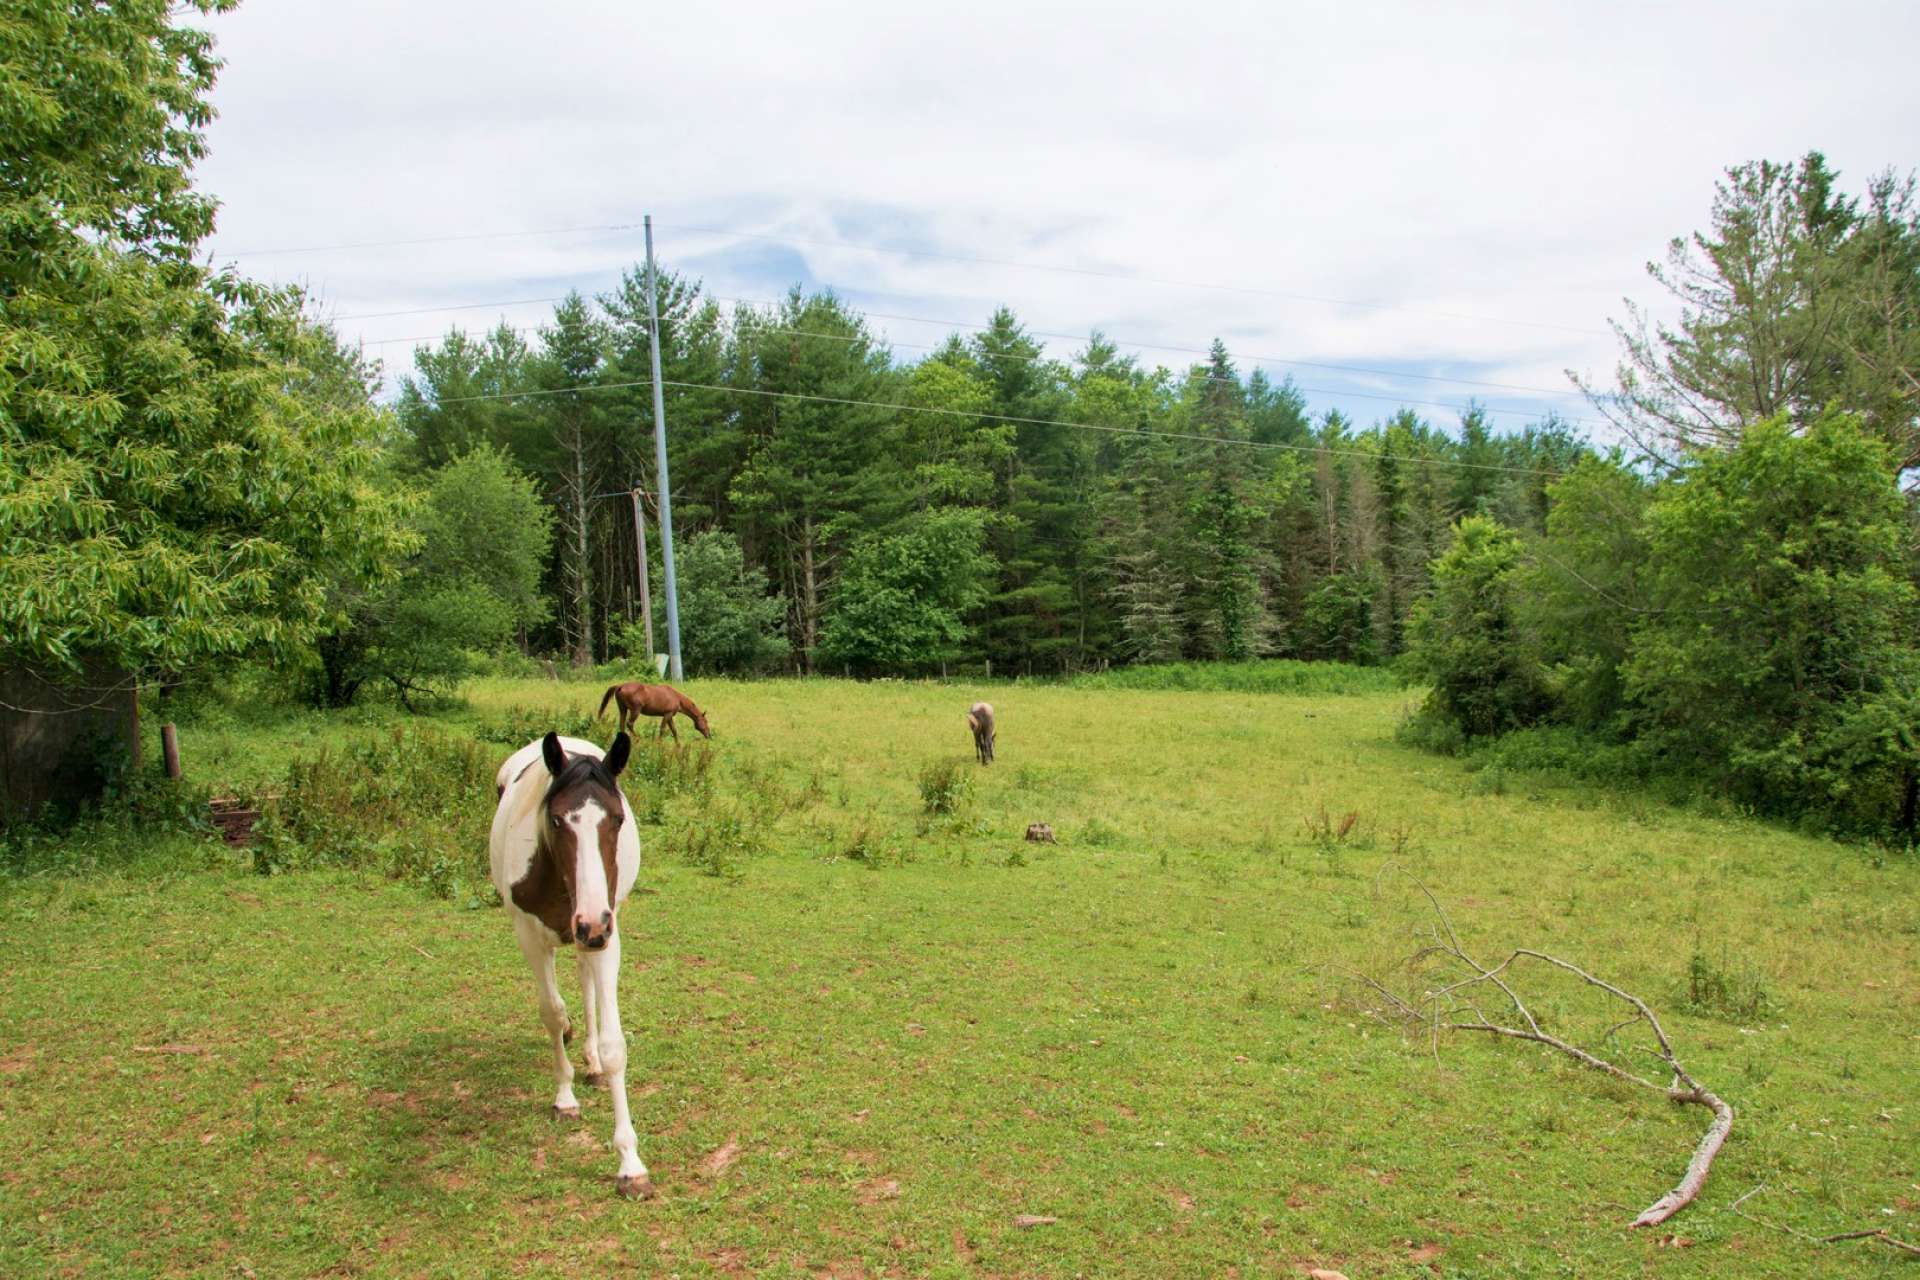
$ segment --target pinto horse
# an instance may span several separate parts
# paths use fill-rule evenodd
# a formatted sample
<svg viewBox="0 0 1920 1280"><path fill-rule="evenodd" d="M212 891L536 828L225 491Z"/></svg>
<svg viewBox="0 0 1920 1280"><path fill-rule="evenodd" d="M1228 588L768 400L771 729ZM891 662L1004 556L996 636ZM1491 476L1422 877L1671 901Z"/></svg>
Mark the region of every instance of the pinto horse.
<svg viewBox="0 0 1920 1280"><path fill-rule="evenodd" d="M567 1047L573 1032L556 980L556 951L575 943L585 1022L586 1083L604 1083L610 1094L614 1121L613 1144L620 1158L615 1184L621 1196L647 1198L654 1193L649 1173L639 1157L625 1089L626 1043L620 1020L617 987L621 950L617 914L636 880L641 855L636 827L617 779L630 754L631 740L623 731L604 755L594 743L550 734L511 755L496 774L500 793L490 839L491 880L502 898L521 949L533 973L540 1019L551 1038L556 1089L551 1112L556 1118L577 1119L580 1114Z"/></svg>
<svg viewBox="0 0 1920 1280"><path fill-rule="evenodd" d="M629 682L608 687L596 715L596 719L603 715L609 702L617 699L620 731L624 732L636 724L640 716L660 717L662 721L659 737L671 732L677 743L678 735L673 719L676 714L686 714L703 736L710 739L712 735L705 715L688 697L670 686Z"/></svg>

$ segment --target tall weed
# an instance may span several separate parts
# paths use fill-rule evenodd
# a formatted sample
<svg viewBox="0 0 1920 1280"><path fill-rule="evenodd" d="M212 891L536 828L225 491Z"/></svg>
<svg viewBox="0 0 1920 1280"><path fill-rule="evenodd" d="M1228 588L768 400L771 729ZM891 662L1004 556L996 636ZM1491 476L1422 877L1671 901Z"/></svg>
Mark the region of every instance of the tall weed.
<svg viewBox="0 0 1920 1280"><path fill-rule="evenodd" d="M254 865L264 875L314 866L333 866L363 870L419 884L438 896L451 898L458 889L485 883L488 872L487 838L494 807L493 781L498 753L480 743L422 728L400 726L385 736L342 748L330 748L290 764L280 798L269 806L255 830Z"/></svg>
<svg viewBox="0 0 1920 1280"><path fill-rule="evenodd" d="M972 764L954 758L950 758L927 763L922 767L917 780L924 816L950 818L960 813L969 801L972 789Z"/></svg>

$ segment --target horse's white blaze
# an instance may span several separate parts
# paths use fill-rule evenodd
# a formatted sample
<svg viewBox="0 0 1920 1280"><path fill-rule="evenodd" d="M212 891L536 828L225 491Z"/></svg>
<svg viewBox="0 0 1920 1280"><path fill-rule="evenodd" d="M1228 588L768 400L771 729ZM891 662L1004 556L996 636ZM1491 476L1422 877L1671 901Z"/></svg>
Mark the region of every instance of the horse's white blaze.
<svg viewBox="0 0 1920 1280"><path fill-rule="evenodd" d="M611 891L599 842L600 825L609 816L597 801L589 799L578 808L565 816L564 820L573 833L575 849L575 915L595 925L601 914L611 912Z"/></svg>
<svg viewBox="0 0 1920 1280"><path fill-rule="evenodd" d="M641 854L636 824L628 819L618 829L614 882L609 886L599 843L599 822L609 815L597 801L587 801L562 819L570 824L577 853L574 911L594 920L602 909L616 914L605 948L579 951L578 960L585 1011L586 1059L608 1090L614 1123L613 1142L619 1157L618 1179L645 1178L647 1171L639 1157L625 1089L626 1041L620 1018L617 986L621 947L617 914L636 881ZM537 740L505 760L495 777L501 792L490 836L490 870L533 976L539 1016L551 1039L555 1084L554 1107L567 1115L578 1111L566 1041L570 1026L555 977L555 952L570 940L557 935L538 918L513 903L512 887L525 879L538 847L539 823L546 820L543 801L552 780ZM562 738L565 754L604 758L601 749L588 741ZM624 795L615 787L622 815L631 813Z"/></svg>

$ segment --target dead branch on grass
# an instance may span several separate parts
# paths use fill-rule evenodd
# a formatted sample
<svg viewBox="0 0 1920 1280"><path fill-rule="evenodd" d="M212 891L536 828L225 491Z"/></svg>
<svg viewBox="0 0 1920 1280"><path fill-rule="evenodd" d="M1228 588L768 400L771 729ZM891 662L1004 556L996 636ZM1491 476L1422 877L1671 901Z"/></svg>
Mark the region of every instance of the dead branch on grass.
<svg viewBox="0 0 1920 1280"><path fill-rule="evenodd" d="M1762 1183L1739 1197L1726 1210L1736 1216L1766 1228L1816 1244L1830 1244L1861 1240L1873 1240L1915 1257L1920 1257L1920 1247L1894 1237L1885 1228L1869 1228L1821 1236L1763 1219L1743 1211L1740 1206L1766 1189L1766 1184Z"/></svg>
<svg viewBox="0 0 1920 1280"><path fill-rule="evenodd" d="M1516 948L1497 964L1485 965L1466 952L1447 914L1431 892L1420 886L1438 922L1429 942L1406 961L1410 970L1426 964L1461 974L1426 989L1410 1000L1364 974L1362 980L1387 1002L1382 1015L1427 1028L1436 1046L1442 1031L1466 1031L1534 1042L1548 1047L1590 1069L1658 1093L1676 1103L1698 1105L1710 1110L1715 1118L1696 1148L1681 1182L1632 1221L1635 1227L1661 1224L1698 1197L1714 1159L1725 1142L1735 1117L1732 1107L1693 1078L1680 1063L1658 1018L1642 999L1561 958L1527 948ZM1671 1082L1664 1086L1597 1056L1545 1029L1506 977L1524 959L1567 972L1631 1007L1633 1015L1609 1030L1608 1037L1635 1023L1645 1023L1657 1044L1654 1056L1669 1070ZM1519 1021L1501 1021L1479 1004L1488 988L1498 991Z"/></svg>

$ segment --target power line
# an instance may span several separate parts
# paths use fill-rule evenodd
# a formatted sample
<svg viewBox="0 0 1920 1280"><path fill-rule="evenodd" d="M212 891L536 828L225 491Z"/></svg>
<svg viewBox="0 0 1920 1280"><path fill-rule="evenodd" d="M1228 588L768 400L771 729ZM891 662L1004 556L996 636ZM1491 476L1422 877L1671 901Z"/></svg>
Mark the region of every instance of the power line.
<svg viewBox="0 0 1920 1280"><path fill-rule="evenodd" d="M1393 379L1407 379L1537 394L1558 398L1572 398L1572 393L1517 384L1385 370L1246 353L1238 358L1252 364L1290 365ZM1320 396L1360 398L1458 411L1465 406L1412 399L1402 396L1301 386L1299 390ZM375 318L561 301L561 298L538 298L334 317L341 320ZM975 323L889 313L863 312L861 316L985 332L992 327ZM1101 333L1117 346L1192 354L1209 354L1210 349L1144 342ZM777 306L779 301L730 295L706 294L709 299L747 306ZM761 330L850 342L858 339L842 335L814 333L788 328ZM363 347L435 340L441 334L412 338L395 338L362 342ZM1539 411L1482 406L1485 413L1539 418ZM943 344L916 343L887 337L886 344L919 350L938 351ZM1025 330L1031 336L1072 341L1084 340L1080 336L1053 331ZM1593 419L1566 417L1566 421L1587 425L1605 425ZM1047 356L1026 357L1007 355L1000 357L1038 362L1050 360ZM527 333L534 326L501 326L517 333ZM1208 376L1208 381L1239 385L1237 380Z"/></svg>
<svg viewBox="0 0 1920 1280"><path fill-rule="evenodd" d="M399 310L375 313L360 313L330 317L319 317L326 323L337 321L371 319L483 309L497 307L553 303L565 300L563 296L505 300Z"/></svg>
<svg viewBox="0 0 1920 1280"><path fill-rule="evenodd" d="M1411 307L1395 303L1339 298L1267 288L1158 277L1138 273L871 244L835 238L745 231L732 228L690 224L675 229L697 234L784 244L850 249L863 252L1072 275L1170 287L1268 297L1453 320L1600 336L1611 335L1583 327ZM616 233L641 229L639 223L616 223L502 232L479 233L249 251L219 255L229 258L279 256L370 248L404 247L483 240L594 233Z"/></svg>
<svg viewBox="0 0 1920 1280"><path fill-rule="evenodd" d="M1288 365L1392 378L1448 383L1569 398L1574 394L1563 390L1456 377L1386 370L1242 352L1238 358L1252 363ZM984 332L992 330L990 325L877 312L863 311L862 315L867 317L946 326ZM1212 349L1146 342L1141 340L1117 337L1102 330L1100 334L1116 345L1199 355L1210 355ZM1084 335L1028 329L1028 335L1071 341L1086 340ZM727 300L753 302L749 298Z"/></svg>
<svg viewBox="0 0 1920 1280"><path fill-rule="evenodd" d="M371 248L407 247L436 244L498 239L638 230L641 223L622 223L572 227L533 229L516 231L473 233L391 240L338 243L334 244L220 253L214 256L227 259L276 256L342 251Z"/></svg>
<svg viewBox="0 0 1920 1280"><path fill-rule="evenodd" d="M1244 294L1359 308L1401 312L1428 317L1578 333L1593 336L1611 336L1606 333L1575 326L1411 308L1397 304L1337 298L1252 287L1154 277L1141 274L919 250L864 244L844 240L745 232L732 229L686 225L677 230L736 238L796 244L849 248L862 251L1093 277L1174 287Z"/></svg>
<svg viewBox="0 0 1920 1280"><path fill-rule="evenodd" d="M1470 407L1477 407L1485 414L1539 419L1546 415L1534 410L1481 405L1469 406L1412 399L1405 396L1312 387L1294 383L1294 388L1301 393L1327 397L1364 398L1403 406L1414 406L1463 412ZM816 332L780 326L761 329L759 333L784 334L852 344L862 340L859 336ZM1010 353L994 353L988 358L1044 363L1052 358L1044 356L1023 356ZM1239 379L1203 374L1199 380L1212 384L1233 386L1244 389ZM888 338L886 344L930 351L939 350L942 344L911 343ZM1603 425L1591 419L1561 416L1559 420L1578 425ZM388 342L431 341L432 336L415 339L392 339ZM524 333L527 327L501 326L511 332ZM458 401L448 400L439 403L454 403Z"/></svg>
<svg viewBox="0 0 1920 1280"><path fill-rule="evenodd" d="M1296 366L1390 378L1454 384L1545 395L1560 398L1572 398L1574 393L1559 389L1442 375L1430 375L1244 352L1238 358L1254 363ZM326 318L328 322L444 313L450 311L551 303L564 300L565 295L551 297L518 299L371 313L358 313ZM924 324L975 331L989 331L991 326L972 322L862 310L863 317ZM1118 346L1204 355L1211 353L1209 348L1147 342L1099 331ZM779 306L779 300L715 294L703 294L713 300L751 306ZM1088 335L1027 329L1028 335L1069 341L1084 341ZM410 341L417 339L387 339L365 345ZM851 296L864 290L837 290ZM830 283L822 288L835 290ZM901 342L904 347L917 344Z"/></svg>
<svg viewBox="0 0 1920 1280"><path fill-rule="evenodd" d="M1020 425L1054 426L1150 439L1177 440L1304 453L1321 453L1377 460L1397 457L1372 451L1252 440L1011 415L801 393L662 379L659 386L734 394L782 398L852 407L868 407L903 412L989 420ZM575 387L536 389L514 392L485 393L436 401L440 405L629 389L652 384L648 378ZM1408 456L1400 460L1429 465L1553 477L1563 474L1559 470Z"/></svg>

